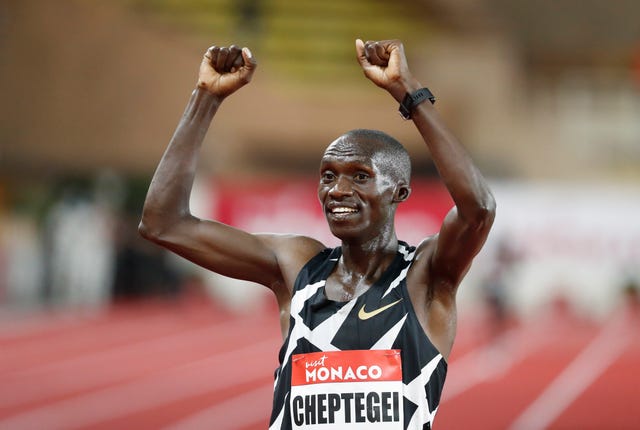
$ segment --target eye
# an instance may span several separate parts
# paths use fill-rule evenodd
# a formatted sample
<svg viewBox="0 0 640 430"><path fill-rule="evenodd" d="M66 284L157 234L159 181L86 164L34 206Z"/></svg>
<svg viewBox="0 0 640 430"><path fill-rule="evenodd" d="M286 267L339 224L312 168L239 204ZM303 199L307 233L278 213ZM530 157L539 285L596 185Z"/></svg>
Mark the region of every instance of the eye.
<svg viewBox="0 0 640 430"><path fill-rule="evenodd" d="M327 183L332 182L335 178L335 176L333 172L329 171L326 171L321 174L321 180L323 183Z"/></svg>
<svg viewBox="0 0 640 430"><path fill-rule="evenodd" d="M370 177L367 173L361 172L359 172L354 175L354 180L357 182L362 183L367 181Z"/></svg>

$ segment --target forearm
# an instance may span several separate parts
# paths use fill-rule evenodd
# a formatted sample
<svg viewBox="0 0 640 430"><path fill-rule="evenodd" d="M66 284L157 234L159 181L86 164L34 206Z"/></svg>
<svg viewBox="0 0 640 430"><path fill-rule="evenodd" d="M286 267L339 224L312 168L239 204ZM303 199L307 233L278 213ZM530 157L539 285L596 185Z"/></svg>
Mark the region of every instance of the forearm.
<svg viewBox="0 0 640 430"><path fill-rule="evenodd" d="M467 223L484 222L487 215L492 215L495 202L484 179L462 146L442 122L434 108L427 100L413 109L411 116L430 151L435 164L456 205L458 216ZM422 87L409 70L402 43L398 40L367 42L357 39L356 44L357 58L367 78L380 87L386 90L399 103L403 100L406 94L414 92Z"/></svg>
<svg viewBox="0 0 640 430"><path fill-rule="evenodd" d="M433 160L442 179L456 205L459 217L471 222L476 221L482 222L485 217L494 211L495 203L493 197L486 181L463 146L448 128L440 117L434 106L428 100L418 105L412 112L412 120L427 145ZM396 90L392 95L399 103L406 92L412 92L422 87L417 81L411 80L401 85L402 91Z"/></svg>
<svg viewBox="0 0 640 430"><path fill-rule="evenodd" d="M428 101L418 106L413 113L413 121L427 145L433 160L443 181L456 205L459 216L470 221L484 217L495 210L495 201L487 183L483 176L465 149L442 121L437 111Z"/></svg>
<svg viewBox="0 0 640 430"><path fill-rule="evenodd" d="M145 200L140 228L142 234L149 236L155 235L181 218L190 216L189 201L201 146L210 124L222 100L203 89L196 89L192 93L186 108L173 136L154 174Z"/></svg>

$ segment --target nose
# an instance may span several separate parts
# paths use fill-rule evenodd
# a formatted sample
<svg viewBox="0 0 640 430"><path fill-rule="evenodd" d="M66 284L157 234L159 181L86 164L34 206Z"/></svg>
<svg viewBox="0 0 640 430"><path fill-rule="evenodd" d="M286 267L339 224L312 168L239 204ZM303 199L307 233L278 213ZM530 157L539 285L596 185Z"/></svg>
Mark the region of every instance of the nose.
<svg viewBox="0 0 640 430"><path fill-rule="evenodd" d="M351 196L353 193L353 191L350 180L346 177L341 174L335 181L333 185L329 190L329 196L333 198L339 198Z"/></svg>

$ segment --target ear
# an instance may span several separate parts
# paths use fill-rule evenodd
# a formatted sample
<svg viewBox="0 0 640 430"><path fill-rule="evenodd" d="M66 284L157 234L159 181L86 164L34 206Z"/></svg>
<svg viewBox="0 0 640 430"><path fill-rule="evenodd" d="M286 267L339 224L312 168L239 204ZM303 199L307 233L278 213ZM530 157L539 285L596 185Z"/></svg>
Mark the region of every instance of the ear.
<svg viewBox="0 0 640 430"><path fill-rule="evenodd" d="M411 189L409 185L402 183L401 183L397 185L394 195L394 197L393 201L397 203L403 202L403 201L407 200L411 193Z"/></svg>

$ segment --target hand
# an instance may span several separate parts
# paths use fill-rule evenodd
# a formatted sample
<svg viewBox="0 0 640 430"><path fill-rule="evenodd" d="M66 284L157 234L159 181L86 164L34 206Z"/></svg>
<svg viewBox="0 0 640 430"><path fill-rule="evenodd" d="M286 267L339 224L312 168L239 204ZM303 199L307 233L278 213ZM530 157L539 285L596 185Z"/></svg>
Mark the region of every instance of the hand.
<svg viewBox="0 0 640 430"><path fill-rule="evenodd" d="M232 45L228 47L211 46L206 52L200 66L198 80L198 87L204 89L213 94L223 98L233 93L246 84L250 82L257 65L249 49L245 47L241 49L238 46Z"/></svg>
<svg viewBox="0 0 640 430"><path fill-rule="evenodd" d="M419 85L412 76L409 70L402 43L398 40L372 41L364 42L357 38L356 45L357 59L363 69L365 76L378 86L386 90L400 102L407 91L412 91L419 88Z"/></svg>

